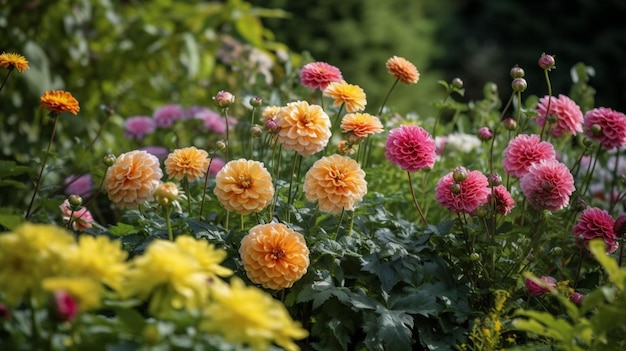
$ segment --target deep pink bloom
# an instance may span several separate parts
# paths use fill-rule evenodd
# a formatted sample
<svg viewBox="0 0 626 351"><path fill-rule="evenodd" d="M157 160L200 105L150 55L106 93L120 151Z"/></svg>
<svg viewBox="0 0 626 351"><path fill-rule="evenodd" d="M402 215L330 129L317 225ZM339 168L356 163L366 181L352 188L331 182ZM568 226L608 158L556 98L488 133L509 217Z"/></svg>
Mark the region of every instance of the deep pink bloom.
<svg viewBox="0 0 626 351"><path fill-rule="evenodd" d="M180 120L185 118L185 112L183 108L179 105L173 104L169 104L171 105L166 105L155 110L153 114L153 119L156 125L156 127L161 128L171 127L176 120Z"/></svg>
<svg viewBox="0 0 626 351"><path fill-rule="evenodd" d="M94 185L90 174L89 173L78 176L73 174L67 177L64 181L64 183L66 186L64 193L68 195L76 194L82 197L89 197L91 194Z"/></svg>
<svg viewBox="0 0 626 351"><path fill-rule="evenodd" d="M534 163L538 162L545 159L553 159L557 156L552 144L540 141L540 137L534 134L532 135L521 134L510 141L508 145L503 152L504 156L502 161L505 171L511 175L520 179L528 172L528 168Z"/></svg>
<svg viewBox="0 0 626 351"><path fill-rule="evenodd" d="M226 134L226 121L224 117L220 114L210 109L207 109L196 113L195 118L203 120L205 126L207 130L215 132L219 134ZM229 119L230 128L236 123L236 119L230 118Z"/></svg>
<svg viewBox="0 0 626 351"><path fill-rule="evenodd" d="M213 157L211 163L209 167L209 174L214 175L215 175L224 167L225 163L226 162L222 159L217 157Z"/></svg>
<svg viewBox="0 0 626 351"><path fill-rule="evenodd" d="M568 205L570 196L575 189L574 184L574 179L567 166L554 159L544 159L539 162L533 163L529 168L527 173L520 179L520 186L530 205L537 209L542 210L556 211Z"/></svg>
<svg viewBox="0 0 626 351"><path fill-rule="evenodd" d="M339 82L343 79L341 71L336 67L324 62L313 62L304 65L300 73L300 78L302 85L314 90L317 89L324 90L332 82Z"/></svg>
<svg viewBox="0 0 626 351"><path fill-rule="evenodd" d="M161 161L165 159L169 155L169 151L167 148L159 146L147 146L139 149L147 152L157 157Z"/></svg>
<svg viewBox="0 0 626 351"><path fill-rule="evenodd" d="M604 148L608 150L626 145L626 115L620 112L615 111L609 108L599 107L586 112L584 125L586 130L586 135L591 138L599 141ZM593 131L598 128L599 126L599 131Z"/></svg>
<svg viewBox="0 0 626 351"><path fill-rule="evenodd" d="M61 321L65 322L70 321L74 319L78 313L78 304L74 297L71 296L67 291L60 290L55 292L53 298L53 310L57 318Z"/></svg>
<svg viewBox="0 0 626 351"><path fill-rule="evenodd" d="M505 215L509 214L514 207L515 206L515 202L511 195L505 186L501 185L493 187L493 196L495 200L495 211L501 215ZM489 195L489 200L491 203L492 194L491 192Z"/></svg>
<svg viewBox="0 0 626 351"><path fill-rule="evenodd" d="M539 285L533 281L527 278L525 281L525 285L527 289L529 294L533 296L540 296L550 292L550 290ZM557 285L556 281L553 277L547 276L543 276L539 279L547 284L556 289Z"/></svg>
<svg viewBox="0 0 626 351"><path fill-rule="evenodd" d="M494 136L494 133L487 127L482 127L478 130L477 135L477 136L480 140L485 141L491 140Z"/></svg>
<svg viewBox="0 0 626 351"><path fill-rule="evenodd" d="M587 247L589 241L598 237L606 242L606 250L609 254L615 252L618 246L617 238L614 232L614 227L615 221L607 211L595 207L586 209L583 211L577 223L573 228L574 235L578 244Z"/></svg>
<svg viewBox="0 0 626 351"><path fill-rule="evenodd" d="M550 100L550 111L547 111L548 107L548 103L550 96L545 96L539 100L537 108L538 116L536 122L543 127L547 119L555 118L556 122L549 124L552 137L560 138L569 135L574 135L583 131L582 127L583 121L583 114L579 106L571 99L568 96L560 94L556 99L553 95Z"/></svg>
<svg viewBox="0 0 626 351"><path fill-rule="evenodd" d="M71 216L72 221L72 225L73 229L78 231L82 231L86 229L92 228L92 224L94 221L93 217L89 210L85 206L76 211L71 211L68 199L66 199L60 206L60 208L64 221L69 221Z"/></svg>
<svg viewBox="0 0 626 351"><path fill-rule="evenodd" d="M430 168L434 165L436 157L436 148L434 140L427 131L420 127L403 125L401 127L391 130L386 141L386 147L385 156L390 162L399 166L403 169L410 172L415 172L425 168Z"/></svg>
<svg viewBox="0 0 626 351"><path fill-rule="evenodd" d="M616 218L613 229L615 236L619 238L626 236L626 214L622 214Z"/></svg>
<svg viewBox="0 0 626 351"><path fill-rule="evenodd" d="M443 206L454 212L471 214L480 206L487 203L491 190L488 186L488 180L486 176L478 171L466 171L468 177L457 183L454 179L454 172L450 172L442 177L437 184L435 191L435 196L438 202Z"/></svg>
<svg viewBox="0 0 626 351"><path fill-rule="evenodd" d="M126 138L131 139L142 140L145 136L154 132L156 128L156 124L154 119L150 117L146 116L134 116L126 119L124 126L125 126L125 134Z"/></svg>
<svg viewBox="0 0 626 351"><path fill-rule="evenodd" d="M584 295L578 292L574 292L569 295L569 300L575 304L575 305L579 306L581 305L584 298Z"/></svg>
<svg viewBox="0 0 626 351"><path fill-rule="evenodd" d="M235 96L231 93L226 91L222 91L220 90L213 98L217 106L221 108L226 108L234 104L235 100Z"/></svg>

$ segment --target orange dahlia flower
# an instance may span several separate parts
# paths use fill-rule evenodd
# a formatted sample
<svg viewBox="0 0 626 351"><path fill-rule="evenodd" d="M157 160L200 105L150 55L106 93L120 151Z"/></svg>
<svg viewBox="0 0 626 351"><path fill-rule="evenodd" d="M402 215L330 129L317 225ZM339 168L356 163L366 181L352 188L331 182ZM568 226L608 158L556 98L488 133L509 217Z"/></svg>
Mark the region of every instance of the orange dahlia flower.
<svg viewBox="0 0 626 351"><path fill-rule="evenodd" d="M25 57L19 54L3 52L0 56L0 66L6 68L10 70L15 69L20 73L30 68L29 67L28 62Z"/></svg>
<svg viewBox="0 0 626 351"><path fill-rule="evenodd" d="M66 111L76 115L80 110L78 101L74 98L72 94L68 92L60 90L51 90L44 93L44 94L40 99L40 108L44 108L49 110L53 113L57 115L61 113Z"/></svg>
<svg viewBox="0 0 626 351"><path fill-rule="evenodd" d="M405 85L414 84L418 82L420 75L416 67L410 62L404 58L395 56L387 60L386 65L388 72Z"/></svg>
<svg viewBox="0 0 626 351"><path fill-rule="evenodd" d="M341 124L341 128L343 132L358 139L362 139L372 134L377 134L383 132L383 126L378 118L367 113L348 113L342 119Z"/></svg>
<svg viewBox="0 0 626 351"><path fill-rule="evenodd" d="M277 290L290 287L306 273L309 265L309 250L302 234L294 231L281 223L269 223L255 226L249 230L248 234L242 239L239 251L247 275L253 282L261 285L266 288Z"/></svg>
<svg viewBox="0 0 626 351"><path fill-rule="evenodd" d="M282 107L276 106L268 106L264 108L262 112L262 116L263 122L268 122L266 121L272 120L277 116L281 108Z"/></svg>
<svg viewBox="0 0 626 351"><path fill-rule="evenodd" d="M108 197L117 207L129 209L137 208L140 203L146 201L152 201L154 191L159 184L163 174L160 167L158 158L142 150L137 150L120 155L115 161L113 165L109 167L105 175L104 182Z"/></svg>
<svg viewBox="0 0 626 351"><path fill-rule="evenodd" d="M279 129L278 136L278 142L281 143L286 150L293 150L303 156L310 156L322 150L327 144L331 136L331 124L329 116L325 113L321 107L317 105L310 105L305 101L289 102L287 106L282 108L276 117L276 123Z"/></svg>
<svg viewBox="0 0 626 351"><path fill-rule="evenodd" d="M185 177L190 182L194 181L203 177L208 169L210 160L206 151L198 149L195 147L186 147L188 148L177 149L170 153L164 162L166 173L170 179L182 180Z"/></svg>
<svg viewBox="0 0 626 351"><path fill-rule="evenodd" d="M239 159L228 162L216 175L216 185L214 193L224 208L230 211L234 211L243 215L255 212L261 212L271 201L274 194L274 189L271 176L262 163L254 160Z"/></svg>
<svg viewBox="0 0 626 351"><path fill-rule="evenodd" d="M323 94L334 99L333 106L340 106L345 103L346 112L356 112L364 110L367 103L366 99L366 95L362 88L357 85L348 84L348 83L344 81L333 82L328 85L324 91Z"/></svg>
<svg viewBox="0 0 626 351"><path fill-rule="evenodd" d="M356 161L348 157L339 155L333 155L328 157L324 157L314 163L307 173L305 179L303 187L306 198L310 201L319 201L319 207L321 211L333 214L341 213L344 210L353 210L355 205L359 203L367 192L367 183L365 179L365 173Z"/></svg>

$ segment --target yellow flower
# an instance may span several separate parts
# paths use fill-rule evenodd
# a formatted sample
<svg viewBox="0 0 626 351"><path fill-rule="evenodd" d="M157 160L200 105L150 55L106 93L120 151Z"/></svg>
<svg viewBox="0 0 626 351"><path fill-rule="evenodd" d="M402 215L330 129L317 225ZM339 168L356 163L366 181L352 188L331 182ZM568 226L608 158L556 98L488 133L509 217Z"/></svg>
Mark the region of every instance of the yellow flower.
<svg viewBox="0 0 626 351"><path fill-rule="evenodd" d="M266 288L277 290L290 287L305 274L309 265L309 250L302 234L296 232L281 223L270 223L254 226L242 240L239 252L248 277L254 282Z"/></svg>
<svg viewBox="0 0 626 351"><path fill-rule="evenodd" d="M360 167L357 162L348 157L339 155L333 155L328 157L324 157L314 163L307 173L305 177L303 188L306 198L310 201L319 201L319 207L321 211L333 214L341 213L344 210L353 210L356 204L360 202L367 192L367 183L365 179L365 173Z"/></svg>
<svg viewBox="0 0 626 351"><path fill-rule="evenodd" d="M0 66L1 66L10 70L15 69L20 73L30 68L29 67L28 62L25 57L19 54L3 52L0 56Z"/></svg>
<svg viewBox="0 0 626 351"><path fill-rule="evenodd" d="M136 150L120 155L106 172L104 183L108 194L108 198L118 207L122 209L127 208L137 208L139 204L145 201L152 201L154 191L159 184L162 176L162 171L160 167L158 158L145 151Z"/></svg>
<svg viewBox="0 0 626 351"><path fill-rule="evenodd" d="M213 303L209 304L204 311L205 316L200 328L209 333L218 333L231 342L246 344L256 351L267 351L271 345L275 344L289 351L300 350L293 340L303 339L308 336L308 332L297 322L293 321L283 304L273 299L270 295L255 287L247 287L240 278L232 278L230 288L227 284L213 290Z"/></svg>
<svg viewBox="0 0 626 351"><path fill-rule="evenodd" d="M225 209L244 215L255 212L260 212L270 203L274 195L274 189L271 176L262 163L251 160L240 159L228 162L216 175L216 185L214 192L220 202Z"/></svg>
<svg viewBox="0 0 626 351"><path fill-rule="evenodd" d="M362 88L356 85L349 84L343 80L339 82L331 82L326 88L323 93L324 95L332 98L335 100L332 106L340 106L345 103L346 112L356 112L364 110L367 103L366 99L366 95Z"/></svg>
<svg viewBox="0 0 626 351"><path fill-rule="evenodd" d="M420 75L416 67L410 62L404 58L395 56L387 60L386 65L388 72L405 85L414 84L418 82Z"/></svg>
<svg viewBox="0 0 626 351"><path fill-rule="evenodd" d="M232 275L232 271L229 269L220 265L220 264L227 256L227 252L224 250L216 248L213 244L209 244L207 240L200 239L196 240L190 236L183 236L185 235L176 237L176 245L181 252L191 258L197 261L201 270L210 277L221 276L219 277L224 277Z"/></svg>
<svg viewBox="0 0 626 351"><path fill-rule="evenodd" d="M268 122L266 121L272 120L277 116L281 108L282 107L276 106L268 106L263 109L262 116L263 122Z"/></svg>
<svg viewBox="0 0 626 351"><path fill-rule="evenodd" d="M75 99L71 93L61 90L51 90L46 92L41 96L40 101L40 108L50 110L53 114L57 115L61 113L66 111L76 115L80 110L78 101Z"/></svg>
<svg viewBox="0 0 626 351"><path fill-rule="evenodd" d="M168 156L164 162L167 175L171 179L175 179L180 181L184 176L190 182L194 181L203 177L208 169L210 160L206 151L198 149L194 147L188 147L186 148L178 149L168 155Z"/></svg>
<svg viewBox="0 0 626 351"><path fill-rule="evenodd" d="M59 274L61 267L64 253L76 243L72 235L61 228L51 225L25 223L12 232L0 234L0 290L9 304L18 304L26 293L32 293L37 294L41 292L41 283L44 279Z"/></svg>
<svg viewBox="0 0 626 351"><path fill-rule="evenodd" d="M349 113L342 118L341 125L342 132L360 139L364 138L372 134L377 134L383 132L383 126L378 118L367 113Z"/></svg>
<svg viewBox="0 0 626 351"><path fill-rule="evenodd" d="M322 150L327 144L331 136L331 124L330 119L320 106L316 105L310 105L305 101L299 101L288 103L287 106L282 108L276 117L276 123L279 129L277 142L281 143L286 150L292 150L303 156L310 156Z"/></svg>
<svg viewBox="0 0 626 351"><path fill-rule="evenodd" d="M48 291L53 293L60 290L65 291L78 301L77 302L80 311L85 311L95 309L100 307L103 291L103 287L98 281L88 277L54 277L43 280L43 288Z"/></svg>

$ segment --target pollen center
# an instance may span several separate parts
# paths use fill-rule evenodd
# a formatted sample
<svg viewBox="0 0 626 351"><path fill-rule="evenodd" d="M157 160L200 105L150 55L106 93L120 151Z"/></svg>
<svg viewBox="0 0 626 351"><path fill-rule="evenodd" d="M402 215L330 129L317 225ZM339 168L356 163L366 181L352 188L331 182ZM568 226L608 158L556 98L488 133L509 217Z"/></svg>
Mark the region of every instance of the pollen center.
<svg viewBox="0 0 626 351"><path fill-rule="evenodd" d="M275 260L280 260L284 258L285 257L285 253L283 249L281 248L273 248L270 254L272 259Z"/></svg>

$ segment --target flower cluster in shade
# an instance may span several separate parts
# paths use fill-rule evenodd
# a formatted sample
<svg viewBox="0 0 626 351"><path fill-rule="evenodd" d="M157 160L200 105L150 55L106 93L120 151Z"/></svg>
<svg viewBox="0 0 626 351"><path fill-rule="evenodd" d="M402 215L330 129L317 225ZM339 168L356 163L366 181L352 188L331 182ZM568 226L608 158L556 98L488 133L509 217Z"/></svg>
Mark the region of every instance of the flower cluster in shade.
<svg viewBox="0 0 626 351"><path fill-rule="evenodd" d="M82 231L86 229L92 228L92 223L95 221L90 211L86 207L82 207L79 209L72 212L68 198L60 205L60 209L62 214L63 220L67 222L71 220L72 222L72 228L77 231Z"/></svg>
<svg viewBox="0 0 626 351"><path fill-rule="evenodd" d="M420 75L416 67L409 61L402 57L394 56L386 60L386 67L389 73L402 83L406 85L418 83Z"/></svg>
<svg viewBox="0 0 626 351"><path fill-rule="evenodd" d="M572 99L565 95L561 94L557 98L549 96L545 96L538 101L537 111L538 115L536 119L537 123L544 128L549 128L550 134L556 138L561 138L570 135L574 135L583 132L583 114L579 106ZM548 126L545 126L546 121L548 121ZM551 122L552 118L556 120Z"/></svg>
<svg viewBox="0 0 626 351"><path fill-rule="evenodd" d="M21 73L24 71L29 69L29 64L25 57L19 54L13 53L2 52L0 55L0 67L3 67L9 70L13 70L14 69Z"/></svg>
<svg viewBox="0 0 626 351"><path fill-rule="evenodd" d="M328 143L331 136L331 124L330 119L320 106L316 105L311 105L304 101L298 101L289 103L279 111L275 118L275 122L278 129L277 141L282 145L285 150L292 150L303 156L310 156L324 149Z"/></svg>
<svg viewBox="0 0 626 351"><path fill-rule="evenodd" d="M45 92L40 98L40 108L49 110L53 115L58 115L63 112L70 112L76 116L80 109L79 104L75 97L70 93L66 91L60 90L51 90Z"/></svg>
<svg viewBox="0 0 626 351"><path fill-rule="evenodd" d="M303 66L300 72L300 80L302 85L314 90L318 89L323 90L332 82L338 82L342 81L342 75L340 70L336 67L325 62L312 62Z"/></svg>
<svg viewBox="0 0 626 351"><path fill-rule="evenodd" d="M290 287L306 273L309 265L309 250L303 235L281 223L270 223L254 226L242 240L239 252L246 274L251 281L264 287L275 290L279 290Z"/></svg>
<svg viewBox="0 0 626 351"><path fill-rule="evenodd" d="M397 165L409 172L415 172L425 168L432 168L436 159L436 147L434 141L428 132L421 127L417 126L402 125L401 127L391 130L386 141L385 157L392 163Z"/></svg>
<svg viewBox="0 0 626 351"><path fill-rule="evenodd" d="M333 99L333 106L338 107L344 105L346 111L350 113L364 110L367 103L366 95L362 88L357 85L350 84L343 80L338 82L331 82L323 91L323 95Z"/></svg>
<svg viewBox="0 0 626 351"><path fill-rule="evenodd" d="M626 116L625 114L606 107L600 107L587 111L584 124L586 131L585 135L598 141L606 150L610 150L621 147L626 146Z"/></svg>
<svg viewBox="0 0 626 351"><path fill-rule="evenodd" d="M356 161L348 157L335 154L327 157L323 157L314 163L305 176L303 188L307 200L318 203L320 211L332 214L338 214L345 210L354 210L355 206L362 201L367 192L367 183L365 179L365 173Z"/></svg>
<svg viewBox="0 0 626 351"><path fill-rule="evenodd" d="M472 214L481 206L487 203L491 193L487 177L479 171L469 171L460 166L454 171L448 173L438 180L435 190L435 198L441 205L453 212L460 213ZM465 174L464 179L458 181L454 179L455 172L462 172Z"/></svg>
<svg viewBox="0 0 626 351"><path fill-rule="evenodd" d="M166 173L170 179L174 179L179 181L185 178L187 181L192 182L204 177L209 167L210 159L207 151L199 149L195 147L188 147L186 148L177 149L170 153L164 162Z"/></svg>
<svg viewBox="0 0 626 351"><path fill-rule="evenodd" d="M520 186L523 193L531 206L539 210L557 211L569 205L569 199L575 189L573 177L567 166L555 159L545 159L531 164L527 173L520 179Z"/></svg>
<svg viewBox="0 0 626 351"><path fill-rule="evenodd" d="M158 158L148 152L140 150L130 151L117 157L113 165L108 168L104 178L104 186L109 198L119 209L132 209L137 208L143 202L153 200L153 193L159 183L163 175Z"/></svg>
<svg viewBox="0 0 626 351"><path fill-rule="evenodd" d="M581 214L577 224L572 228L577 244L588 248L589 241L596 239L602 239L606 245L606 253L612 253L616 251L618 247L617 237L614 232L615 221L611 215L606 210L594 207L585 209Z"/></svg>
<svg viewBox="0 0 626 351"><path fill-rule="evenodd" d="M271 176L262 163L254 160L239 159L228 162L216 175L216 184L214 193L219 201L226 210L236 212L243 215L260 212L270 204L274 195L274 188Z"/></svg>

